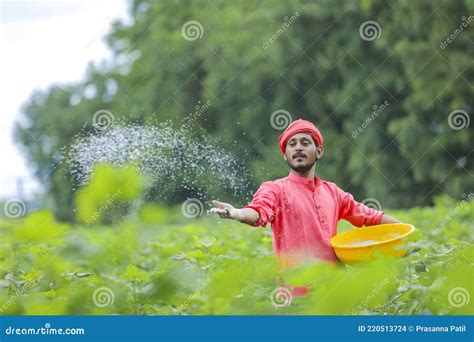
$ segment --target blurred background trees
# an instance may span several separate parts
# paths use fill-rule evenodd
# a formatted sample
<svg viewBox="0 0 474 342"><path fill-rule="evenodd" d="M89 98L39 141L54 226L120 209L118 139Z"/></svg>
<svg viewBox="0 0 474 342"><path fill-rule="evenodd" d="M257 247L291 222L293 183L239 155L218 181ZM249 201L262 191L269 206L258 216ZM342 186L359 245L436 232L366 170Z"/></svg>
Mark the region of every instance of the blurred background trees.
<svg viewBox="0 0 474 342"><path fill-rule="evenodd" d="M472 113L474 72L472 61L474 36L470 14L474 11L474 3L468 0L438 1L299 1L281 2L188 0L176 2L171 0L149 1L137 0L130 3L131 24L115 21L106 40L115 57L97 65L90 65L86 78L79 84L57 85L46 91L32 94L14 133L37 175L47 189L57 216L62 219L73 219L73 195L78 186L70 176L68 166L58 157L79 132L93 132L92 114L100 110L109 110L117 121L151 126L170 119L178 130L182 127L198 104L211 103L205 112L195 118L190 126L197 139L205 133L238 157L251 171L253 178L247 190L255 190L260 182L286 176L289 170L278 149L277 140L282 130L275 129L271 122L272 112L286 110L292 119L305 118L319 126L325 139L325 155L317 166L317 174L355 195L356 199L375 198L385 207L402 208L432 204L434 196L444 192L455 198L473 191L474 185L472 155L473 129L470 125L454 130L448 119L450 112ZM185 39L182 29L188 21L196 21L203 27L196 40ZM380 28L375 39L363 39L360 28L366 21L375 21ZM222 197L236 204L245 204L250 198L229 198L223 190ZM167 204L178 203L183 198L183 193L164 199ZM447 37L455 37L446 44Z"/></svg>

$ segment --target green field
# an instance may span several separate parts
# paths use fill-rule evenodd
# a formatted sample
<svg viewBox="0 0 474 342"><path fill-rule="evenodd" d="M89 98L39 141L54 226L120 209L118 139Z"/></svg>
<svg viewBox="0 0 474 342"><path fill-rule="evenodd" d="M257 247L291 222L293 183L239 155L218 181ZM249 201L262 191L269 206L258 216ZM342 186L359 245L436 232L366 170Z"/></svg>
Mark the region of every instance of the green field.
<svg viewBox="0 0 474 342"><path fill-rule="evenodd" d="M466 315L474 313L471 297L474 293L473 275L474 201L455 202L445 196L437 198L435 206L404 211L387 211L398 218L417 227L417 232L411 237L409 254L405 258L380 260L357 267L311 264L295 271L278 274L271 248L271 230L253 227L205 215L191 219L184 217L180 207L166 208L147 204L132 210L121 220L111 208L100 210L104 200L121 182L98 183L94 181L77 195L78 217L88 223L73 225L57 222L49 211L32 212L20 219L3 220L0 224L0 309L3 314L147 314L161 315L270 314L391 314L401 315L426 314ZM313 290L310 297L294 297L290 305L282 306L283 299L273 293L278 275L291 284L309 284ZM129 200L137 195L141 182L137 181L122 192L117 200ZM340 221L340 231L351 228L347 222ZM85 220L95 211L94 221ZM112 224L100 224L108 217Z"/></svg>

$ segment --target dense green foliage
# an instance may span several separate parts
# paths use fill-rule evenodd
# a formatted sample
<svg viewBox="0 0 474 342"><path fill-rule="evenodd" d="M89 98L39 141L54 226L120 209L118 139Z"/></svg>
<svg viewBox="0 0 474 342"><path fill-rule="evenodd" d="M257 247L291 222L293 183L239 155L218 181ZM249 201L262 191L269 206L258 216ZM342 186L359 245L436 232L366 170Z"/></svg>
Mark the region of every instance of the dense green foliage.
<svg viewBox="0 0 474 342"><path fill-rule="evenodd" d="M271 229L255 228L232 221L221 221L213 217L185 218L179 207L172 209L149 204L137 205L142 184L133 173L133 169L125 169L110 175L110 169L101 167L90 184L81 190L76 199L78 206L77 216L84 224L74 226L57 222L49 211L35 211L23 219L0 220L0 312L4 314L318 314L474 314L472 302L474 293L473 273L474 232L472 228L474 217L474 201L455 202L447 197L436 198L436 207L418 208L390 213L418 227L409 244L409 255L400 259L381 259L355 267L320 263L308 265L297 270L279 273L271 249ZM309 284L312 290L310 297L295 297L289 306L277 307L272 303L272 291L277 287L276 276L293 285ZM124 221L117 220L116 209L126 204L131 205L130 214ZM347 222L341 221L340 231L351 228ZM115 225L103 225L111 217L116 219Z"/></svg>
<svg viewBox="0 0 474 342"><path fill-rule="evenodd" d="M474 10L474 2L467 0L439 1L424 0L378 1L319 0L315 1L252 1L165 0L155 1L136 0L130 3L131 23L115 21L106 40L113 53L113 59L90 67L83 82L69 85L59 85L32 95L16 128L16 137L53 201L56 217L72 220L74 191L78 188L58 154L69 146L78 132L93 132L92 115L99 110L111 111L116 121L153 125L170 119L178 129L186 124L198 135L204 131L247 164L254 177L249 189L254 190L260 181L285 176L288 171L276 144L279 131L270 126L271 113L281 109L290 112L293 119L307 118L319 125L326 141L325 155L318 166L318 175L336 183L359 198L374 197L388 208L405 208L432 204L434 197L446 191L455 198L473 189L472 129L453 130L448 123L448 114L454 110L472 111L473 88L471 84L474 74L472 63L474 30L463 29L450 44L442 45ZM359 31L361 24L374 19L381 27L380 38L370 41L362 40ZM198 21L203 27L202 38L191 41L183 39L182 26L191 20ZM153 202L179 203L178 196L154 198ZM209 102L209 109L193 117L197 104ZM356 130L364 125L362 133Z"/></svg>

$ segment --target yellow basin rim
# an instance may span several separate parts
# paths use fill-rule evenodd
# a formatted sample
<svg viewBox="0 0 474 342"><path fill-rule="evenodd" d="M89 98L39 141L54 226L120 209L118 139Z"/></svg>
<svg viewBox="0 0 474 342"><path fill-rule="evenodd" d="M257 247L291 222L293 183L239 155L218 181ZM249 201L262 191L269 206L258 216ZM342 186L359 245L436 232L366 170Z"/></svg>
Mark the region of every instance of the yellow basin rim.
<svg viewBox="0 0 474 342"><path fill-rule="evenodd" d="M416 230L414 226L410 224L390 223L392 224L385 224L370 226L359 228L335 235L330 242L332 248L343 249L358 249L370 247L389 243L397 240L401 240L412 233ZM391 226L398 227L403 226L409 228L406 232L401 234L398 236L385 240L372 243L365 245L354 246L350 246L346 244L338 244L337 240L342 236L351 235L356 234L353 232L359 232L362 230L371 230L378 229L382 226Z"/></svg>

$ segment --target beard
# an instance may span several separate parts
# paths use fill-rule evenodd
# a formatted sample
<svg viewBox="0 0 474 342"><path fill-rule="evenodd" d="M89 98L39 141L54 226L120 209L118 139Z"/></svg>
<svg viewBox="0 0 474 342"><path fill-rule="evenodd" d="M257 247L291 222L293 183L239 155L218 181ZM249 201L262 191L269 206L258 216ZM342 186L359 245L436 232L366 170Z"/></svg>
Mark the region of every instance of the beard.
<svg viewBox="0 0 474 342"><path fill-rule="evenodd" d="M308 171L314 166L318 159L316 156L313 162L309 161L308 163L304 164L294 165L287 160L289 167L295 171L300 172L306 172Z"/></svg>

